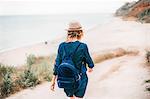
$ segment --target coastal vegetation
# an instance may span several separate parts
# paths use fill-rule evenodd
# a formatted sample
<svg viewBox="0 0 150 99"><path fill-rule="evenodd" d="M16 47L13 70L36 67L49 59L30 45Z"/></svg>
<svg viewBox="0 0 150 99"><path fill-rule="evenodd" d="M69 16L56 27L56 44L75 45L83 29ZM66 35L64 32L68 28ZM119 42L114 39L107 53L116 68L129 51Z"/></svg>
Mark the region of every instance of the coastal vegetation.
<svg viewBox="0 0 150 99"><path fill-rule="evenodd" d="M19 91L26 88L32 88L37 85L45 81L50 81L52 76L52 66L54 59L55 55L49 56L51 57L44 56L36 57L35 55L31 54L27 56L26 64L24 66L20 67L7 66L7 65L0 64L0 99L2 99L9 96L10 95Z"/></svg>
<svg viewBox="0 0 150 99"><path fill-rule="evenodd" d="M29 55L28 55L26 60L26 64L21 67L16 67L16 68L12 66L8 66L1 64L0 65L0 98L3 99L3 98L8 96L21 90L27 88L33 88L37 85L45 81L50 81L52 77L52 75L54 60L56 56L55 54L50 56L42 56L36 57L35 55L31 54ZM109 51L106 51L105 53L93 55L94 61L95 63L99 63L106 60L122 56L130 54L138 54L138 50L127 50L120 48Z"/></svg>
<svg viewBox="0 0 150 99"><path fill-rule="evenodd" d="M12 67L7 66L2 64L0 64L0 98L6 97L7 96L11 93L13 92L13 88L12 73L13 73L15 69Z"/></svg>

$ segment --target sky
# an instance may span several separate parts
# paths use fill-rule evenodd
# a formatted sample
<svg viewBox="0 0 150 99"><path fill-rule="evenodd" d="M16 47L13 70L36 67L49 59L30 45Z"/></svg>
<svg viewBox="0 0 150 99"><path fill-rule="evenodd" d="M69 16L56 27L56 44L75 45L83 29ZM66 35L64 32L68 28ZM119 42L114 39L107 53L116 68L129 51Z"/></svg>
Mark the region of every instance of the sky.
<svg viewBox="0 0 150 99"><path fill-rule="evenodd" d="M0 15L41 15L54 14L58 14L75 13L107 13L105 12L110 13L116 12L114 11L126 2L129 1L129 2L134 0L0 0Z"/></svg>

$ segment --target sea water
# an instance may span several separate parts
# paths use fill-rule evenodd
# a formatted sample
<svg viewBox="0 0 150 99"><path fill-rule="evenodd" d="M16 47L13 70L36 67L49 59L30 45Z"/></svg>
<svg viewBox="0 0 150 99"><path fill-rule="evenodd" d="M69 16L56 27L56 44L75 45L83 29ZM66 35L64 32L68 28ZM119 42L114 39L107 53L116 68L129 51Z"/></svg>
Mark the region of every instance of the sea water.
<svg viewBox="0 0 150 99"><path fill-rule="evenodd" d="M28 45L40 42L49 41L51 41L58 38L64 36L62 35L66 35L66 33L65 29L69 28L68 27L68 23L71 21L75 20L79 21L82 25L84 30L87 31L92 28L98 25L100 25L110 21L113 17L113 14L103 13L97 13L93 14L65 14L47 15L24 15L4 16L0 16L0 52L14 48Z"/></svg>

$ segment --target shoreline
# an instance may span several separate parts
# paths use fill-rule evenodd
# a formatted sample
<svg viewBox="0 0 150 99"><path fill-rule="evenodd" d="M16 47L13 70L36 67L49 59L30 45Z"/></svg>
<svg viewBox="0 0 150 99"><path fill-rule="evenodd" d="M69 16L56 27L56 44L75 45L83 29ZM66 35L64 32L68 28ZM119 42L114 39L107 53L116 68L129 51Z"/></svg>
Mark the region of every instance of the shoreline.
<svg viewBox="0 0 150 99"><path fill-rule="evenodd" d="M41 56L47 56L53 54L51 53L55 53L55 50L52 49L55 49L54 45L50 42L52 41L48 41L48 44L46 44L43 42L41 42L33 44L20 47L18 47L6 50L2 52L0 52L0 63L7 65L16 66L14 67L24 65L26 60L26 57L31 54L35 55L36 57Z"/></svg>
<svg viewBox="0 0 150 99"><path fill-rule="evenodd" d="M34 42L29 44L25 44L13 47L8 48L4 48L0 49L0 54L3 53L17 49L22 48L28 47L36 45L43 43L44 45L45 42L50 43L52 43L56 41L64 38L65 36L64 34L63 36L51 39L50 41L50 39L43 41L45 40ZM85 31L87 32L92 30L95 29L95 28L101 26L98 24L93 27Z"/></svg>
<svg viewBox="0 0 150 99"><path fill-rule="evenodd" d="M18 46L8 48L2 49L0 49L0 54L3 53L13 50L20 48L31 46L41 43L45 43L41 41L38 42L35 42L30 44L26 44ZM48 42L50 42L49 40Z"/></svg>
<svg viewBox="0 0 150 99"><path fill-rule="evenodd" d="M8 51L14 50L20 48L31 46L36 45L38 44L47 42L50 43L58 39L63 38L61 37L57 37L59 38L54 38L50 40L51 39L38 41L28 44L19 45L14 47L4 48L0 49L0 54L4 52L4 53Z"/></svg>

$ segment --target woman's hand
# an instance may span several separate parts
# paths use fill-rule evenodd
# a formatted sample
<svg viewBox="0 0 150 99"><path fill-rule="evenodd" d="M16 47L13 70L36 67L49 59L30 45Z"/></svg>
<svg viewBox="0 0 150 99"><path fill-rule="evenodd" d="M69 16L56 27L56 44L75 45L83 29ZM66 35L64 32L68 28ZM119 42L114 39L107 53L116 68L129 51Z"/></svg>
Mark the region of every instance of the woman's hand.
<svg viewBox="0 0 150 99"><path fill-rule="evenodd" d="M94 70L92 68L88 68L88 72L90 73Z"/></svg>
<svg viewBox="0 0 150 99"><path fill-rule="evenodd" d="M55 88L55 82L52 82L50 90L51 89L53 92Z"/></svg>
<svg viewBox="0 0 150 99"><path fill-rule="evenodd" d="M51 81L51 85L50 88L53 92L55 88L55 83L56 77L54 74Z"/></svg>

